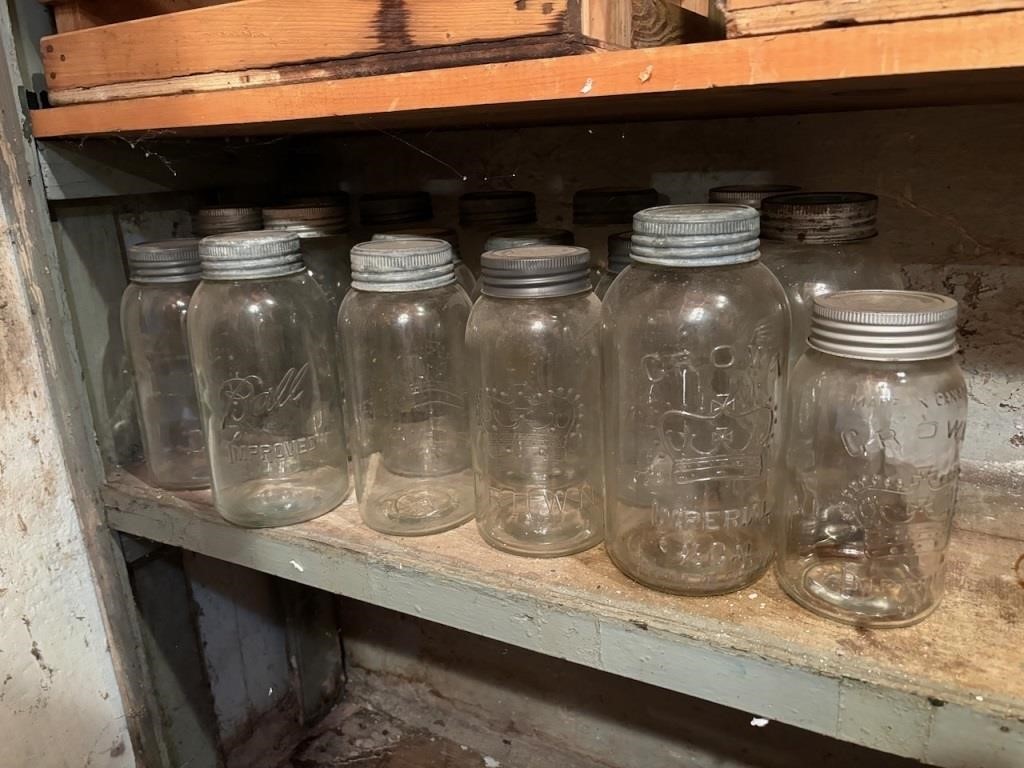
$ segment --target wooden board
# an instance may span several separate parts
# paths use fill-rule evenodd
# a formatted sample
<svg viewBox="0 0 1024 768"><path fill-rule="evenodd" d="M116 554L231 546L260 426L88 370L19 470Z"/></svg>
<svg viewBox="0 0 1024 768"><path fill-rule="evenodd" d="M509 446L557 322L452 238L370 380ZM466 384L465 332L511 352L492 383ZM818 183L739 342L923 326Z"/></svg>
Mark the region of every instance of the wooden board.
<svg viewBox="0 0 1024 768"><path fill-rule="evenodd" d="M483 543L472 524L441 535L417 538L386 537L363 527L352 500L317 521L279 529L245 530L228 525L211 510L208 491L176 496L150 488L130 474L115 474L104 491L110 526L122 530L484 636L847 740L942 766L961 766L965 754L977 765L1024 765L1024 665L1019 628L1024 620L1024 592L1013 571L1024 541L957 529L950 548L947 596L934 615L916 627L884 631L860 630L822 620L802 610L782 594L771 575L733 595L703 599L679 598L642 588L617 571L600 547L576 556L551 560L525 559L499 553ZM975 510L976 517L1002 514L988 507Z"/></svg>
<svg viewBox="0 0 1024 768"><path fill-rule="evenodd" d="M52 7L57 31L61 33L107 24L231 2L235 0L41 0L44 4Z"/></svg>
<svg viewBox="0 0 1024 768"><path fill-rule="evenodd" d="M727 35L733 37L774 34L832 27L995 12L1024 9L1024 0L904 0L781 0L724 0L722 4ZM965 39L961 44L972 45L971 39Z"/></svg>
<svg viewBox="0 0 1024 768"><path fill-rule="evenodd" d="M358 130L615 119L742 114L1024 100L1021 76L1024 71L1024 12L1003 13L821 31L560 58L236 90L219 93L194 93L36 110L31 115L36 138L161 131L201 135L251 134L319 130Z"/></svg>

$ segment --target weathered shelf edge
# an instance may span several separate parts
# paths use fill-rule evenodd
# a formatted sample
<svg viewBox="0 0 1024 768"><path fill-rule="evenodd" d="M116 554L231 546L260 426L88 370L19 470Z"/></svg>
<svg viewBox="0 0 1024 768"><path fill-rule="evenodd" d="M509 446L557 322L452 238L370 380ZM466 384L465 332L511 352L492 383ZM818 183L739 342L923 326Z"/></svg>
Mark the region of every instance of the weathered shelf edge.
<svg viewBox="0 0 1024 768"><path fill-rule="evenodd" d="M587 612L557 599L539 600L534 596L450 575L423 571L413 565L355 549L329 547L310 539L297 544L288 529L242 530L204 512L188 501L148 487L130 475L117 473L103 490L110 526L117 530L179 547L544 654L755 714L839 739L949 768L983 765L1000 768L1024 764L1024 712L1007 713L979 700L975 703L934 699L889 686L804 668L731 647L727 633L717 646L632 621L625 616Z"/></svg>
<svg viewBox="0 0 1024 768"><path fill-rule="evenodd" d="M34 110L31 119L36 138L171 131L186 135L220 135L273 131L429 127L506 122L628 118L639 116L693 116L711 114L751 114L787 111L1022 99L1024 11L1010 11L971 17L954 17L691 44L346 79L119 100Z"/></svg>

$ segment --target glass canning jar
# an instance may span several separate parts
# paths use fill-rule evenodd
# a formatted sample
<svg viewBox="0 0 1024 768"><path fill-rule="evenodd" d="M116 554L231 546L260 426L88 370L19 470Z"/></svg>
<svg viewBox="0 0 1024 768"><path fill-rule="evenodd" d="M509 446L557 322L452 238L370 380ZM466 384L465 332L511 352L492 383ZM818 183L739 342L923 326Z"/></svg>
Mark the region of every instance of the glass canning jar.
<svg viewBox="0 0 1024 768"><path fill-rule="evenodd" d="M336 318L341 302L350 285L349 252L353 244L349 233L348 206L340 201L329 202L325 201L263 208L264 228L269 231L282 231L293 232L300 237L300 253L308 271L323 291L331 309L332 317Z"/></svg>
<svg viewBox="0 0 1024 768"><path fill-rule="evenodd" d="M957 303L947 296L904 291L863 290L816 296L808 349L792 372L776 575L783 589L802 606L828 618L867 627L904 626L921 620L935 608L942 595L947 548L956 498L960 450L966 427L967 393L965 382L954 358Z"/></svg>
<svg viewBox="0 0 1024 768"><path fill-rule="evenodd" d="M205 207L199 209L193 219L193 230L198 238L214 235L259 230L263 228L262 212L260 208L254 207Z"/></svg>
<svg viewBox="0 0 1024 768"><path fill-rule="evenodd" d="M460 238L463 248L463 255L475 273L479 273L481 253L488 249L485 244L489 234L497 229L534 224L537 220L536 200L533 192L509 190L505 191L486 191L465 193L459 197L459 216Z"/></svg>
<svg viewBox="0 0 1024 768"><path fill-rule="evenodd" d="M659 194L654 188L606 187L578 190L573 197L573 218L575 243L590 250L592 260L591 268L597 272L604 271L608 265L609 255L606 249L610 242L610 236L625 229L631 224L633 215L640 210L658 206Z"/></svg>
<svg viewBox="0 0 1024 768"><path fill-rule="evenodd" d="M453 263L456 280L470 296L474 295L477 281L473 273L465 263L461 260L457 233L452 229L436 227L427 227L423 228L406 229L383 233L377 233L373 235L373 240L417 239L423 238L444 240L451 246L453 254Z"/></svg>
<svg viewBox="0 0 1024 768"><path fill-rule="evenodd" d="M434 218L432 198L428 192L417 190L413 191L396 191L364 194L359 198L360 220L360 229L357 240L369 240L374 233L416 226L424 226Z"/></svg>
<svg viewBox="0 0 1024 768"><path fill-rule="evenodd" d="M210 476L202 425L189 355L185 324L190 298L199 281L200 269L197 239L185 238L132 245L128 249L129 283L123 294L121 305L121 328L130 363L132 367L146 462L155 485L167 489L193 489L209 486Z"/></svg>
<svg viewBox="0 0 1024 768"><path fill-rule="evenodd" d="M614 233L608 237L607 247L608 259L607 265L600 273L594 290L597 297L602 300L615 278L631 263L629 254L631 231Z"/></svg>
<svg viewBox="0 0 1024 768"><path fill-rule="evenodd" d="M877 239L877 196L865 193L793 193L766 198L762 204L762 261L776 274L786 291L791 317L790 366L795 365L806 346L814 297L847 289L902 289L903 281L898 268L887 258Z"/></svg>
<svg viewBox="0 0 1024 768"><path fill-rule="evenodd" d="M189 340L211 466L214 504L228 521L247 527L281 526L314 518L339 505L349 488L339 389L333 355L325 354L333 342L332 321L326 297L302 264L299 236L285 232L258 232L216 236L201 240L202 282L194 292L189 309Z"/></svg>
<svg viewBox="0 0 1024 768"><path fill-rule="evenodd" d="M604 502L600 343L600 303L590 289L588 274L590 256L586 249L570 246L530 246L484 253L482 263L482 296L473 307L467 331L467 349L473 370L472 417L477 523L482 537L494 547L513 554L544 557L566 555L590 548L602 540Z"/></svg>
<svg viewBox="0 0 1024 768"><path fill-rule="evenodd" d="M603 302L607 508L606 541L611 560L631 578L657 589L691 595L724 593L750 584L766 570L773 556L771 521L777 498L777 459L780 448L779 408L785 376L788 325L784 292L772 272L758 262L758 213L750 207L727 205L672 205L641 211L635 216L631 247L632 265L617 277Z"/></svg>
<svg viewBox="0 0 1024 768"><path fill-rule="evenodd" d="M465 354L465 330L470 308L470 300L455 279L451 246L440 240L410 239L363 242L352 249L353 287L343 303L339 323L354 418L353 458L360 512L368 527L388 534L423 535L450 529L472 518L474 510L467 398L467 362Z"/></svg>
<svg viewBox="0 0 1024 768"><path fill-rule="evenodd" d="M763 200L767 197L800 191L800 186L781 184L740 184L714 187L708 190L708 202L713 203L719 203L748 205L760 211Z"/></svg>

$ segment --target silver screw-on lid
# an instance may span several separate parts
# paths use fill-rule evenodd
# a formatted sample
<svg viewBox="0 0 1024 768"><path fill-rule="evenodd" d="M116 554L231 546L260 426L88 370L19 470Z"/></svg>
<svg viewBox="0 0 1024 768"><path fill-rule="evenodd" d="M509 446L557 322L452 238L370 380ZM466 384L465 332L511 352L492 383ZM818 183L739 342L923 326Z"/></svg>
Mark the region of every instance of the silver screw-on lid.
<svg viewBox="0 0 1024 768"><path fill-rule="evenodd" d="M331 204L291 204L264 208L263 213L264 228L269 231L288 231L296 233L300 238L313 238L344 234L348 229L348 209L345 205Z"/></svg>
<svg viewBox="0 0 1024 768"><path fill-rule="evenodd" d="M484 228L503 225L526 224L536 221L536 202L534 193L526 191L487 191L465 193L459 197L459 215L461 224Z"/></svg>
<svg viewBox="0 0 1024 768"><path fill-rule="evenodd" d="M634 216L630 249L631 259L638 262L671 267L699 267L733 265L753 261L759 258L758 212L749 206L721 204L661 205L641 211Z"/></svg>
<svg viewBox="0 0 1024 768"><path fill-rule="evenodd" d="M574 246L552 245L531 245L486 252L481 256L481 293L488 296L504 298L550 298L582 293L591 289L589 274L590 253L587 249Z"/></svg>
<svg viewBox="0 0 1024 768"><path fill-rule="evenodd" d="M609 236L607 241L608 255L608 263L607 270L612 273L618 273L630 265L630 255L631 231L616 233Z"/></svg>
<svg viewBox="0 0 1024 768"><path fill-rule="evenodd" d="M653 188L606 187L578 190L573 197L573 220L575 224L585 226L598 226L614 224L629 224L635 212L658 205L660 194Z"/></svg>
<svg viewBox="0 0 1024 768"><path fill-rule="evenodd" d="M815 297L808 346L820 351L843 357L879 361L916 361L947 357L957 351L956 334L958 303L948 296L921 292L893 290L857 290L841 292Z"/></svg>
<svg viewBox="0 0 1024 768"><path fill-rule="evenodd" d="M202 262L202 280L242 280L272 278L290 275L300 272L305 268L300 252L300 240L297 234L289 232L276 232L259 231L210 236L200 242L199 249Z"/></svg>
<svg viewBox="0 0 1024 768"><path fill-rule="evenodd" d="M781 184L741 184L720 186L709 189L708 194L708 201L712 203L727 203L748 205L756 209L760 209L763 200L767 197L800 191L800 186Z"/></svg>
<svg viewBox="0 0 1024 768"><path fill-rule="evenodd" d="M449 285L455 282L452 248L448 242L439 239L415 238L414 239L374 240L357 244L351 251L352 287L359 290L377 292L405 292L423 290Z"/></svg>
<svg viewBox="0 0 1024 768"><path fill-rule="evenodd" d="M459 252L458 235L454 230L440 227L425 227L374 233L371 240L433 239L445 240L452 246L453 260L456 265L461 263Z"/></svg>
<svg viewBox="0 0 1024 768"><path fill-rule="evenodd" d="M878 198L872 194L856 192L825 192L821 193L797 193L773 196L765 199L762 204L762 235L764 239L813 243L832 243L857 241L877 236L877 216Z"/></svg>
<svg viewBox="0 0 1024 768"><path fill-rule="evenodd" d="M534 245L574 245L575 240L572 232L564 229L546 228L525 228L502 230L491 234L487 239L484 247L485 251L499 250Z"/></svg>
<svg viewBox="0 0 1024 768"><path fill-rule="evenodd" d="M131 280L140 283L171 283L198 280L201 272L199 250L199 240L195 238L179 238L160 241L145 242L129 246L127 250L127 258Z"/></svg>
<svg viewBox="0 0 1024 768"><path fill-rule="evenodd" d="M193 219L193 228L197 236L201 238L213 235L260 230L263 226L261 209L256 207L205 207L199 209Z"/></svg>
<svg viewBox="0 0 1024 768"><path fill-rule="evenodd" d="M399 191L397 192L369 193L362 195L359 202L361 223L367 226L389 226L415 223L430 220L433 216L432 202L429 193L422 191Z"/></svg>

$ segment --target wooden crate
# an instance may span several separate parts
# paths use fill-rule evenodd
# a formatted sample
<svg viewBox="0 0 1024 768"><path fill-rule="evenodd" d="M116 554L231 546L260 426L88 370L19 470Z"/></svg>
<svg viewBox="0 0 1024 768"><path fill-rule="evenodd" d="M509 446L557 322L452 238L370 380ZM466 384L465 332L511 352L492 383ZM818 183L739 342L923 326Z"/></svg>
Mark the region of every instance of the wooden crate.
<svg viewBox="0 0 1024 768"><path fill-rule="evenodd" d="M1024 9L1024 0L716 0L721 9L728 37L745 37L835 27L949 16L956 16Z"/></svg>
<svg viewBox="0 0 1024 768"><path fill-rule="evenodd" d="M694 25L693 20L705 21L708 0L474 0L462 4L427 0L305 0L299 4L292 0L149 0L128 3L107 0L48 0L68 31L42 38L41 48L52 104L65 104L301 82L580 53L593 50L652 46L682 41L688 28L695 39L708 39L707 25ZM155 15L129 18L144 11Z"/></svg>

